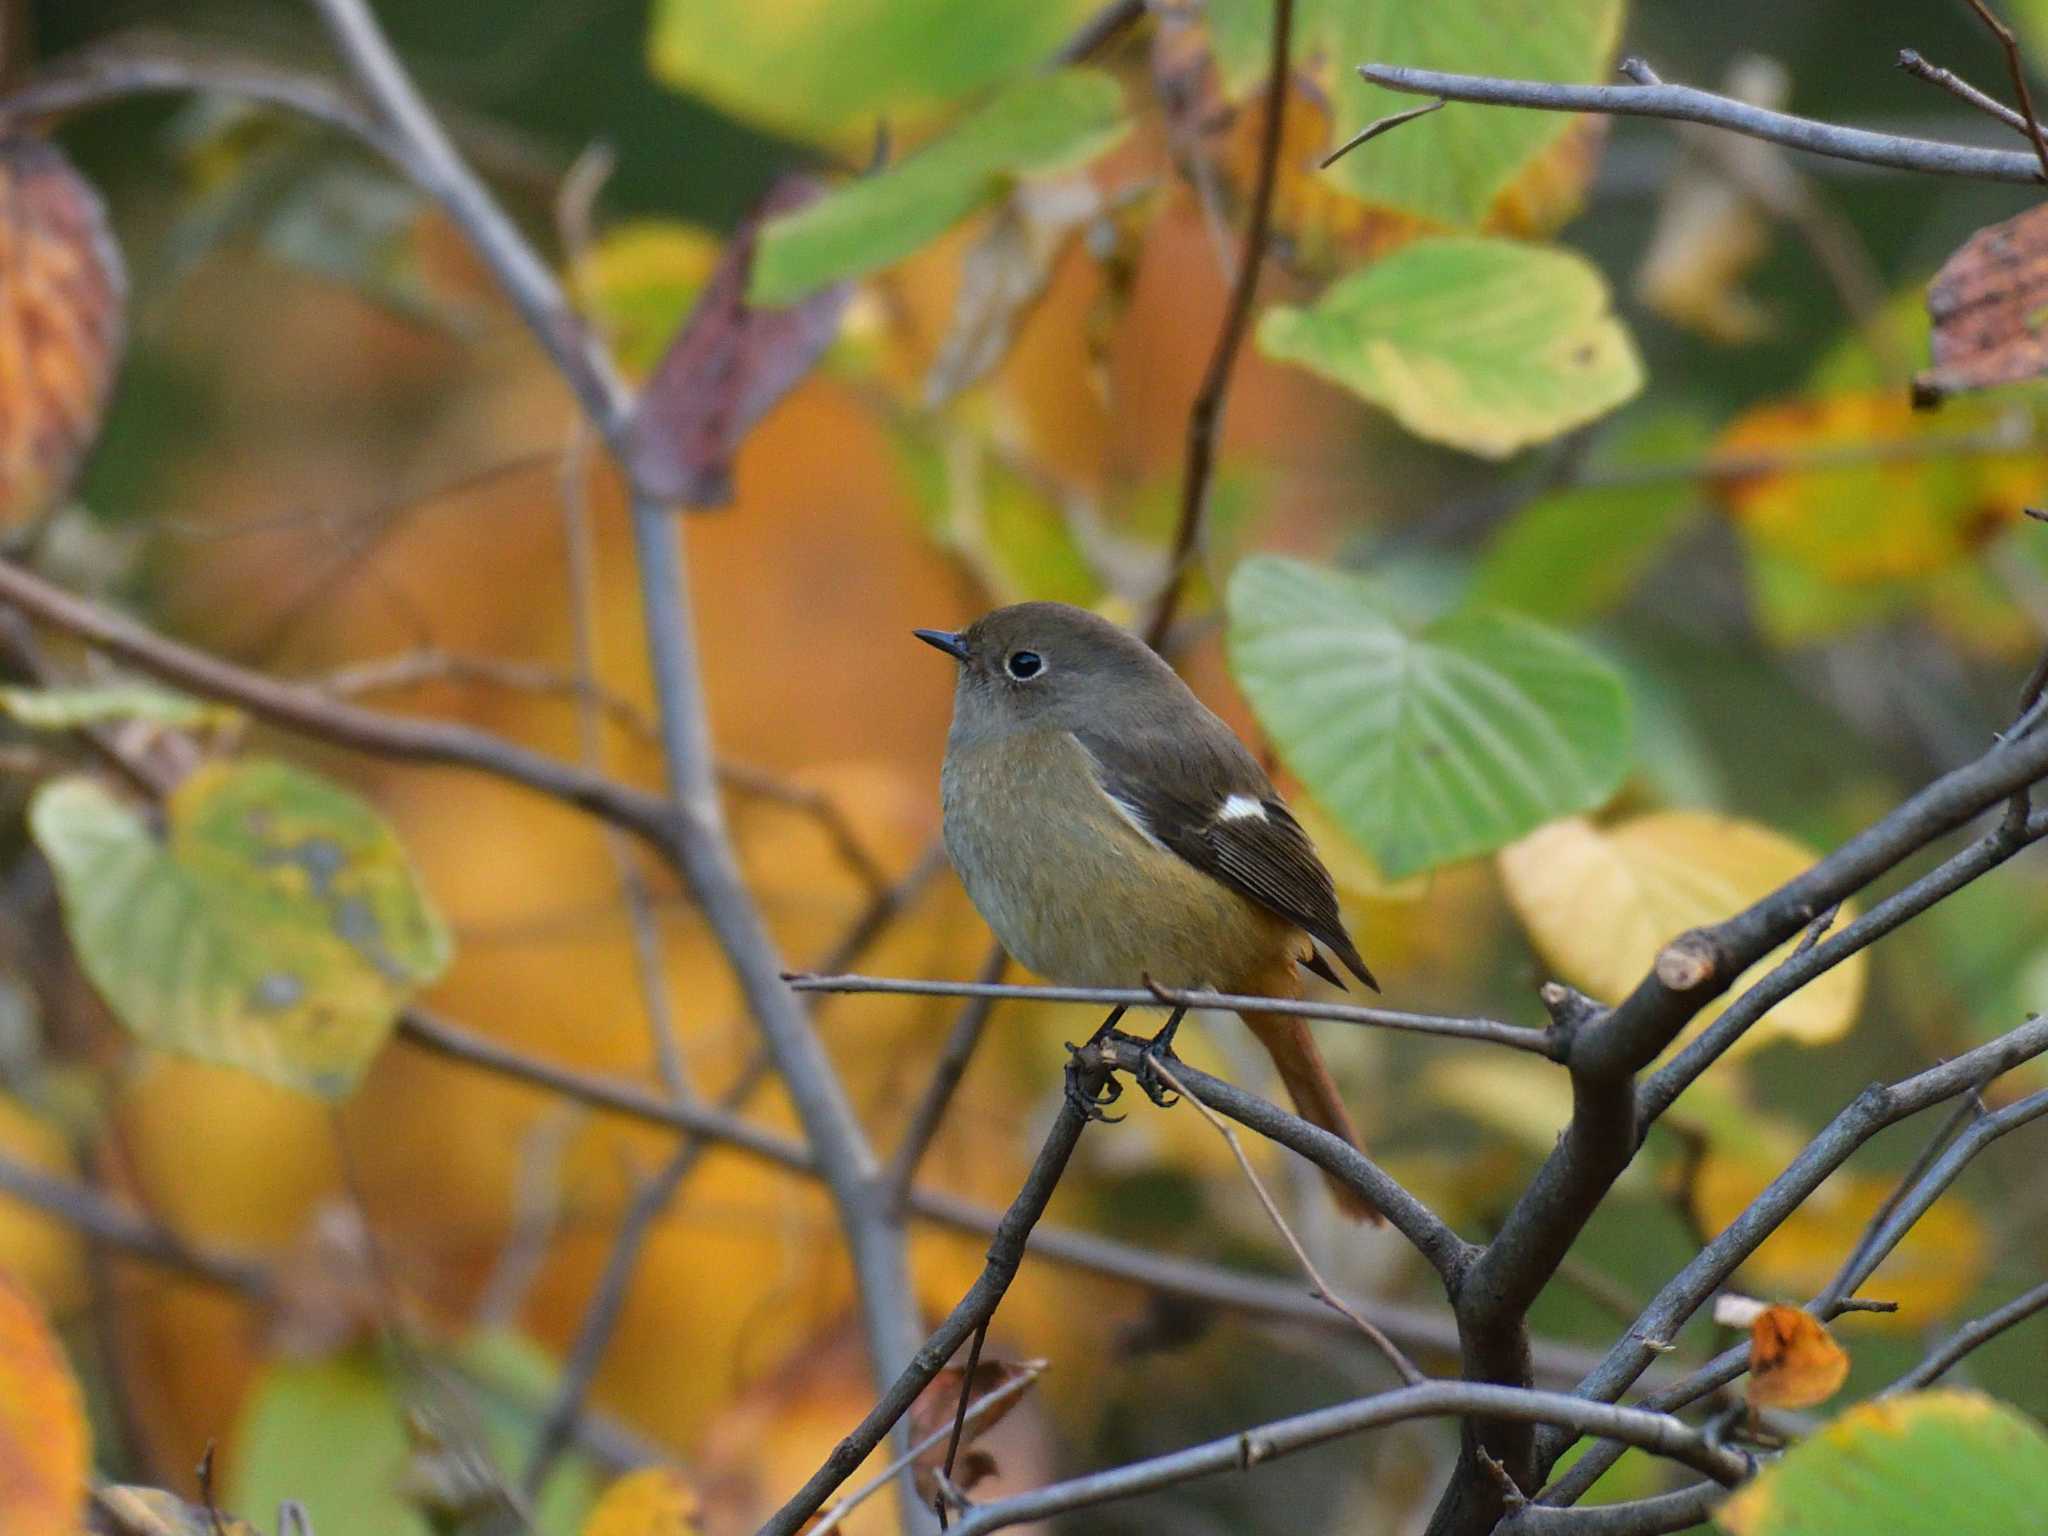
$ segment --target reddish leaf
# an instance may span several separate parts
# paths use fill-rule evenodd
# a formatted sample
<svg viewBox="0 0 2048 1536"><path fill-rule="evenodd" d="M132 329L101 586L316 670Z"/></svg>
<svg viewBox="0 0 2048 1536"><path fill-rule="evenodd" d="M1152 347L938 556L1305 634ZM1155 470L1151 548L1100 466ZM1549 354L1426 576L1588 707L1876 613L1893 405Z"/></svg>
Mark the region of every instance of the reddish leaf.
<svg viewBox="0 0 2048 1536"><path fill-rule="evenodd" d="M786 309L751 309L745 300L759 228L767 218L799 208L822 194L822 184L807 178L787 178L778 184L734 234L704 290L643 388L631 434L628 465L636 481L650 493L690 507L723 506L731 501L730 462L747 433L808 372L836 334L852 284L835 284Z"/></svg>
<svg viewBox="0 0 2048 1536"><path fill-rule="evenodd" d="M20 524L65 492L96 433L118 363L123 331L124 271L98 196L56 147L36 137L0 139L0 524Z"/></svg>
<svg viewBox="0 0 2048 1536"><path fill-rule="evenodd" d="M1975 233L1945 262L1928 288L1927 305L1933 324L1931 348L1934 367L1915 376L1913 387L1915 404L1930 407L1949 395L2031 378L2048 371L2048 205L2041 205Z"/></svg>
<svg viewBox="0 0 2048 1536"><path fill-rule="evenodd" d="M1016 1363L982 1359L976 1366L966 1422L950 1482L963 1493L997 1473L997 1463L987 1451L974 1448L974 1441L1002 1419L1030 1388L1024 1385L985 1410L975 1406L1000 1389L1017 1381L1034 1379L1043 1369L1044 1361ZM941 1371L923 1390L910 1409L909 1419L912 1439L917 1442L951 1426L958 1411L965 1368L954 1366ZM948 1443L943 1440L915 1460L915 1479L921 1497L929 1504L938 1491L936 1476L944 1467Z"/></svg>

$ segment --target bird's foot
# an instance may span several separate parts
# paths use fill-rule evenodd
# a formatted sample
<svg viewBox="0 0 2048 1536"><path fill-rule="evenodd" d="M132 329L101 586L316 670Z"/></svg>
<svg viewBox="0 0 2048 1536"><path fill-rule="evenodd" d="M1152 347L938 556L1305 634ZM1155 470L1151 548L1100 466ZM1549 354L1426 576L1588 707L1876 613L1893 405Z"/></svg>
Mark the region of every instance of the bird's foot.
<svg viewBox="0 0 2048 1536"><path fill-rule="evenodd" d="M1124 1116L1107 1114L1103 1106L1116 1102L1121 1097L1122 1085L1112 1076L1105 1076L1096 1087L1091 1088L1084 1075L1099 1067L1099 1061L1086 1058L1100 1042L1096 1037L1078 1047L1071 1042L1064 1042L1070 1057L1065 1070L1064 1095L1067 1104L1086 1120L1117 1124Z"/></svg>
<svg viewBox="0 0 2048 1536"><path fill-rule="evenodd" d="M1158 1033L1144 1045L1140 1055L1140 1066L1133 1076L1152 1103L1161 1108L1170 1108L1179 1101L1180 1095L1165 1079L1159 1069L1161 1063L1168 1064L1166 1076L1171 1076L1171 1065L1179 1062L1172 1049L1174 1037L1187 1009L1176 1008Z"/></svg>

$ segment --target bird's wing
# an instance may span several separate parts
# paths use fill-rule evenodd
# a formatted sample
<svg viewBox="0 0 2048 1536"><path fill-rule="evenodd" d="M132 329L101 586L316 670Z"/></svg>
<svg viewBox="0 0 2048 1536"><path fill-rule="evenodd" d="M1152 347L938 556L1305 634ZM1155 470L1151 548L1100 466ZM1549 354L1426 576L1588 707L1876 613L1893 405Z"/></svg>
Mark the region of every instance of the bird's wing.
<svg viewBox="0 0 2048 1536"><path fill-rule="evenodd" d="M1091 762L1101 787L1145 836L1208 875L1298 927L1337 956L1368 988L1379 989L1343 924L1331 878L1304 829L1287 808L1256 761L1219 720L1213 730L1137 733L1082 727L1073 732ZM1336 982L1326 965L1318 971Z"/></svg>

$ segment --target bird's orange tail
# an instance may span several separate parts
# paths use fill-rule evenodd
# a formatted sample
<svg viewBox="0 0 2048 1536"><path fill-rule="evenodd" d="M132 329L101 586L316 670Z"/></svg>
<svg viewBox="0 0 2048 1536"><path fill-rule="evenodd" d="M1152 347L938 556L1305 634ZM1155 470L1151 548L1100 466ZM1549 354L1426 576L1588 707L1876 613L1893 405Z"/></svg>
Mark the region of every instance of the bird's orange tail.
<svg viewBox="0 0 2048 1536"><path fill-rule="evenodd" d="M1298 1113L1304 1119L1354 1146L1363 1148L1336 1086L1304 1020L1292 1016L1248 1011L1241 1016L1268 1051ZM1325 1177L1339 1209L1354 1219L1379 1224L1385 1220L1376 1207L1353 1188L1326 1173Z"/></svg>

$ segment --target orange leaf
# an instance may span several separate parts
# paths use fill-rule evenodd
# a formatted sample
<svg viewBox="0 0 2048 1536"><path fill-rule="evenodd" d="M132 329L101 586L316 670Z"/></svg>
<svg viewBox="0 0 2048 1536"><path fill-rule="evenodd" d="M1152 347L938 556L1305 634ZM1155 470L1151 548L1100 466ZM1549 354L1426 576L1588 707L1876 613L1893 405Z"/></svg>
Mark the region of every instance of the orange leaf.
<svg viewBox="0 0 2048 1536"><path fill-rule="evenodd" d="M11 1278L0 1272L0 1507L6 1536L70 1536L77 1529L89 1463L88 1433L81 1395L62 1352L36 1305Z"/></svg>
<svg viewBox="0 0 2048 1536"><path fill-rule="evenodd" d="M644 1467L612 1482L587 1518L581 1536L697 1536L701 1529L702 1504L693 1486L676 1470L664 1467Z"/></svg>
<svg viewBox="0 0 2048 1536"><path fill-rule="evenodd" d="M121 349L125 275L98 196L56 147L38 138L17 137L0 141L0 187L6 211L0 218L0 524L19 525L65 491L97 430Z"/></svg>
<svg viewBox="0 0 2048 1536"><path fill-rule="evenodd" d="M1849 1357L1820 1321L1798 1307L1774 1304L1760 1311L1751 1324L1748 1395L1752 1407L1807 1408L1827 1400L1841 1387L1849 1369Z"/></svg>

